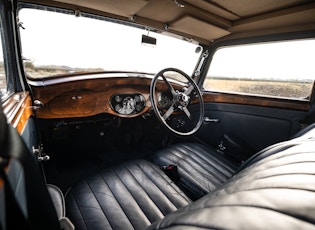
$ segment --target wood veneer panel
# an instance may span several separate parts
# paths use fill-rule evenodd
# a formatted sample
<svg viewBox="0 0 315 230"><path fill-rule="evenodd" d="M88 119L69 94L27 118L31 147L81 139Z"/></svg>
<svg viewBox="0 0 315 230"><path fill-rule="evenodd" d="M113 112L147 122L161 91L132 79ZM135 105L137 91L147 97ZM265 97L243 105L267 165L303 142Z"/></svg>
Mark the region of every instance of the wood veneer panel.
<svg viewBox="0 0 315 230"><path fill-rule="evenodd" d="M33 114L32 103L31 98L29 92L22 92L20 93L16 93L13 95L6 101L3 104L4 113L6 114L8 122L12 124L15 129L21 134L24 128L26 123L28 120Z"/></svg>
<svg viewBox="0 0 315 230"><path fill-rule="evenodd" d="M230 94L217 93L205 92L203 96L204 102L210 102L225 103L236 104L251 105L267 107L296 110L305 111L309 109L310 105L309 101L305 100L302 101L285 99L271 98L262 97L256 96L238 95Z"/></svg>
<svg viewBox="0 0 315 230"><path fill-rule="evenodd" d="M126 78L116 78L109 78L82 80L61 83L44 86L34 86L32 87L35 99L41 101L44 105L44 107L38 110L36 114L40 118L66 118L91 116L102 113L107 113L122 117L127 117L129 118L141 115L146 112L152 107L149 99L151 79L134 77ZM138 94L136 93L142 94L146 101L146 105L143 111L139 113L131 115L124 115L116 113L110 106L110 99L112 95L117 94ZM159 82L157 86L159 90L166 90L167 86L163 83Z"/></svg>

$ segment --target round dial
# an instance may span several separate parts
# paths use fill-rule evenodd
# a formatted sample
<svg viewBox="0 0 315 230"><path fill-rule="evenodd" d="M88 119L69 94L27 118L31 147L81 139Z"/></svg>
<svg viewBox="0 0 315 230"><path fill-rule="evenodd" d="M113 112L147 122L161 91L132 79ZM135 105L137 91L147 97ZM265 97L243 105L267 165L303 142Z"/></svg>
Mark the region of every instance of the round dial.
<svg viewBox="0 0 315 230"><path fill-rule="evenodd" d="M120 113L122 109L122 106L120 104L116 104L115 109L116 111Z"/></svg>
<svg viewBox="0 0 315 230"><path fill-rule="evenodd" d="M124 114L130 114L134 112L135 108L135 102L133 98L129 97L126 97L124 98L122 103L123 107L121 112Z"/></svg>
<svg viewBox="0 0 315 230"><path fill-rule="evenodd" d="M120 95L116 95L115 98L116 103L117 102L121 102L122 98Z"/></svg>

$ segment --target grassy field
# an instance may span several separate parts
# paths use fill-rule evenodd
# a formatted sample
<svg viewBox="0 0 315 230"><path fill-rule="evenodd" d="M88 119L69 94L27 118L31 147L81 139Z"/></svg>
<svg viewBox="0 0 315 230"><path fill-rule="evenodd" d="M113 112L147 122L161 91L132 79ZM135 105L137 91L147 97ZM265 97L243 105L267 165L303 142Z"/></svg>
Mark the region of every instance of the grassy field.
<svg viewBox="0 0 315 230"><path fill-rule="evenodd" d="M261 95L265 95L278 97L299 98L301 99L309 97L312 89L313 83L311 82L279 81L261 81L247 80L241 79L243 80L231 79L211 79L207 78L204 84L204 88L208 90L215 91L231 92Z"/></svg>
<svg viewBox="0 0 315 230"><path fill-rule="evenodd" d="M3 64L3 62L0 62L0 90L2 89L6 89L6 81L5 72Z"/></svg>
<svg viewBox="0 0 315 230"><path fill-rule="evenodd" d="M290 81L275 81L269 80L263 81L259 81L244 79L229 79L207 78L204 84L204 88L211 91L229 92L236 93L241 93L259 95L265 95L277 97L295 98L302 99L309 97L313 86L313 82L309 81L300 82ZM68 73L72 71L99 71L102 69L72 69L57 67L59 68L42 68L36 68L33 66L26 66L26 72L31 76L36 78L37 77L49 76L59 74L64 74ZM4 68L2 63L0 63L0 89L6 88L6 84Z"/></svg>

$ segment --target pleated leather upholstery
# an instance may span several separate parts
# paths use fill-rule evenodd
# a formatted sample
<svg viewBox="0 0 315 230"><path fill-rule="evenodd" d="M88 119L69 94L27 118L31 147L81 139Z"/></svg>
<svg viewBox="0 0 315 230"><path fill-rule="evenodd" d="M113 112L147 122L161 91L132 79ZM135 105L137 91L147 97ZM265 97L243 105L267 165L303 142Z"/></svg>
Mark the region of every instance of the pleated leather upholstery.
<svg viewBox="0 0 315 230"><path fill-rule="evenodd" d="M211 149L207 146L196 143L180 143L161 150L155 156L154 162L160 166L177 165L180 183L196 197L199 198L212 191L220 185L227 181L234 173L238 169L238 165L232 163L225 158L213 149Z"/></svg>
<svg viewBox="0 0 315 230"><path fill-rule="evenodd" d="M74 224L77 229L142 229L155 221L176 210L181 207L188 205L191 201L156 165L144 160L139 160L126 163L112 169L108 169L100 172L86 179L72 188L66 198L67 208L67 215Z"/></svg>
<svg viewBox="0 0 315 230"><path fill-rule="evenodd" d="M147 229L315 229L315 140L305 140L290 146L290 147L251 164L246 168L239 172L216 190L210 193L199 200L188 206L178 210L152 225Z"/></svg>

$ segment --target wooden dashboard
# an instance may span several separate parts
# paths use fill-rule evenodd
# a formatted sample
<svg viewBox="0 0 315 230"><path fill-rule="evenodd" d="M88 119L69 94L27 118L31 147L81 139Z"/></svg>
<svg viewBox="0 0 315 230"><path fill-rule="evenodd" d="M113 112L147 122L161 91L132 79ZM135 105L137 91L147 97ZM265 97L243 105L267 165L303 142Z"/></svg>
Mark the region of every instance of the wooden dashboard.
<svg viewBox="0 0 315 230"><path fill-rule="evenodd" d="M141 115L147 112L152 107L149 99L151 78L135 77L115 77L111 78L87 79L56 83L47 85L43 84L37 85L31 82L34 98L36 100L43 102L43 107L37 110L37 116L40 118L61 118L82 117L91 116L102 113L107 113L122 117L127 117L129 118ZM118 113L110 104L110 100L113 95L134 95L141 95L145 101L143 109L137 113L127 114ZM166 84L161 83L157 86L162 89L166 89Z"/></svg>

